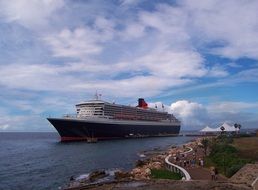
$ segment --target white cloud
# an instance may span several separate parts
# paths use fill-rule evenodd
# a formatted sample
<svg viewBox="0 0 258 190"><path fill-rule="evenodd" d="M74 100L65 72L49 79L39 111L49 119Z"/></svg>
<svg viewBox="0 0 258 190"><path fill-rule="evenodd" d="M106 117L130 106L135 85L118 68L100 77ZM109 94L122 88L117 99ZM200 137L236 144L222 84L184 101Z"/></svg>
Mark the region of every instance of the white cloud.
<svg viewBox="0 0 258 190"><path fill-rule="evenodd" d="M0 74L1 72L0 84L7 87L16 89L33 90L55 90L59 91L63 89L65 85L68 85L72 83L76 83L77 79L71 76L67 75L63 75L61 76L58 72L58 67L48 65L34 64L35 65L22 64L16 63L18 64L12 64L0 66Z"/></svg>
<svg viewBox="0 0 258 190"><path fill-rule="evenodd" d="M257 6L258 8L258 2L254 0L248 1L249 2L243 1L228 0L226 1L221 0L209 1L199 1L185 0L180 2L181 6L179 6L179 9L183 9L185 13L189 15L189 28L188 30L192 33L192 37L196 37L205 43L215 43L219 42L222 44L218 47L211 48L212 53L227 57L236 59L242 57L248 57L257 59L258 57L256 52L258 51L258 22L256 18L258 17Z"/></svg>
<svg viewBox="0 0 258 190"><path fill-rule="evenodd" d="M225 70L225 68L217 64L218 65L213 66L209 71L207 75L209 77L225 77L230 74Z"/></svg>
<svg viewBox="0 0 258 190"><path fill-rule="evenodd" d="M49 34L43 37L43 41L47 43L50 47L53 53L53 56L58 57L67 57L85 59L87 56L101 53L104 47L103 43L107 41L112 39L114 35L114 22L103 17L96 17L93 26L85 26L77 27L73 29L66 28L57 33Z"/></svg>
<svg viewBox="0 0 258 190"><path fill-rule="evenodd" d="M85 27L83 28L77 28L73 31L66 29L62 30L59 34L47 36L44 40L49 44L53 52L53 55L57 57L84 57L90 54L96 54L101 52L102 48L102 47L98 42L98 38L100 38L101 37L90 29Z"/></svg>
<svg viewBox="0 0 258 190"><path fill-rule="evenodd" d="M9 124L2 124L4 125L0 125L0 130L4 130L3 131L9 128Z"/></svg>
<svg viewBox="0 0 258 190"><path fill-rule="evenodd" d="M45 117L42 117L38 115L29 115L31 116L25 115L1 115L0 118L1 119L0 124L0 131L53 131L53 130L50 125L47 121Z"/></svg>
<svg viewBox="0 0 258 190"><path fill-rule="evenodd" d="M143 0L120 0L121 4L121 5L126 6L131 5L135 5L139 3L139 2Z"/></svg>
<svg viewBox="0 0 258 190"><path fill-rule="evenodd" d="M207 108L210 111L208 112L225 113L223 112L232 113L237 113L243 110L247 110L254 109L258 110L258 102L249 103L245 102L220 102L218 103L214 103L209 105Z"/></svg>
<svg viewBox="0 0 258 190"><path fill-rule="evenodd" d="M25 26L26 27L33 29L37 29L39 27L45 26L49 24L48 18L49 19L50 19L56 11L64 6L64 4L63 0L40 0L42 1L34 0L12 0L4 1L6 0L1 0L0 3L0 9L2 13L2 16L6 17L6 19L10 22L17 22Z"/></svg>
<svg viewBox="0 0 258 190"><path fill-rule="evenodd" d="M177 78L184 77L199 77L203 76L206 72L206 71L202 64L202 59L200 55L196 52L188 51L181 51L165 50L155 49L154 51L136 60L136 65L141 65L147 69L151 74L163 77Z"/></svg>
<svg viewBox="0 0 258 190"><path fill-rule="evenodd" d="M204 125L206 121L205 118L207 119L207 112L204 106L200 104L195 102L191 102L186 100L181 100L174 103L172 103L170 107L172 112L176 116L180 119L181 119L182 123L185 128L190 129L193 127L196 127Z"/></svg>
<svg viewBox="0 0 258 190"><path fill-rule="evenodd" d="M228 68L229 67L236 68L241 68L243 66L239 64L238 64L235 62L229 62L231 63L227 63Z"/></svg>
<svg viewBox="0 0 258 190"><path fill-rule="evenodd" d="M109 7L109 2L99 6L99 1L70 3L71 1L54 0L31 1L19 0L0 1L0 18L10 24L18 25L17 30L23 26L32 30L24 29L24 32L32 32L21 37L16 34L12 36L13 42L33 35L34 39L22 44L22 48L15 46L14 50L7 53L18 55L16 59L1 63L0 70L0 84L9 92L19 89L23 90L53 92L65 96L71 93L89 94L98 90L107 96L127 98L139 96L148 97L165 94L168 89L177 93L225 85L236 84L242 82L258 82L257 68L248 69L244 66L237 68L243 70L236 74L229 72L230 67L237 67L236 64L219 63L212 67L205 61L207 53L235 59L245 57L257 59L258 45L258 22L257 1L210 0L202 1L187 0L177 1L176 5L156 4L151 11L142 7L138 10L136 6L139 2L132 0L120 1L122 5L116 10L114 5ZM258 109L256 107L250 107L244 103L233 103L223 102L205 106L195 102L179 101L170 106L183 121L184 125L195 126L216 120L222 120L227 117L235 118L241 114L230 110ZM18 110L33 112L33 103L29 101L16 101ZM214 83L196 84L201 77L213 77ZM9 122L0 123L1 128L12 127L10 119L4 120ZM25 56L19 54L21 48L27 52ZM40 51L36 54L32 47L39 47ZM27 119L17 118L17 122L26 122ZM4 49L10 41L5 40L3 45ZM42 101L43 107L40 111L48 110ZM228 114L220 114L221 110L226 110ZM49 106L50 99L44 103ZM68 60L77 60L77 62L68 62ZM26 56L31 56L29 62ZM65 105L60 101L60 107ZM174 87L181 87L174 91ZM41 51L47 51L46 55ZM32 45L42 43L38 46ZM52 56L48 55L50 50ZM114 14L109 13L114 10ZM211 111L215 115L210 115ZM38 41L34 41L36 37Z"/></svg>
<svg viewBox="0 0 258 190"><path fill-rule="evenodd" d="M215 102L211 104L205 105L195 102L184 100L179 100L179 101L172 103L170 107L165 105L166 111L173 113L176 117L182 121L182 129L186 130L200 129L208 125L215 127L216 126L226 121L232 123L236 123L236 122L244 124L246 128L253 128L258 124L258 120L253 118L255 114L258 114L253 112L253 109L258 110L258 103L236 102ZM159 105L159 102L155 103L150 103L151 107L156 104Z"/></svg>
<svg viewBox="0 0 258 190"><path fill-rule="evenodd" d="M89 81L75 84L71 86L72 89L77 90L84 91L82 90L89 91L100 90L104 94L113 96L128 97L140 97L138 96L146 97L150 97L159 94L161 90L162 90L168 87L173 87L190 83L190 81L186 79L170 79L162 78L154 76L136 76L131 78L118 80L101 80Z"/></svg>
<svg viewBox="0 0 258 190"><path fill-rule="evenodd" d="M119 95L123 97L133 97L137 95L148 96L152 96L158 94L160 91L169 87L173 87L190 83L192 80L176 78L167 78L156 76L136 76L125 79L114 80L105 78L94 78L90 75L95 74L103 73L104 76L115 71L117 66L113 64L114 70L110 70L110 66L105 66L97 65L94 68L90 65L79 63L75 63L73 64L67 64L64 66L59 66L44 64L33 65L21 64L15 64L4 66L0 66L0 84L9 88L42 91L51 91L56 92L60 91L65 92L69 92L73 91L80 92L94 92L95 90L99 90L108 95ZM73 77L75 73L77 73L77 77ZM123 90L120 89L127 89Z"/></svg>
<svg viewBox="0 0 258 190"><path fill-rule="evenodd" d="M135 22L131 22L133 23L128 23L124 31L121 32L120 35L123 39L128 40L132 40L134 38L138 38L142 37L146 34L144 30L145 30L144 24L143 26L142 24Z"/></svg>

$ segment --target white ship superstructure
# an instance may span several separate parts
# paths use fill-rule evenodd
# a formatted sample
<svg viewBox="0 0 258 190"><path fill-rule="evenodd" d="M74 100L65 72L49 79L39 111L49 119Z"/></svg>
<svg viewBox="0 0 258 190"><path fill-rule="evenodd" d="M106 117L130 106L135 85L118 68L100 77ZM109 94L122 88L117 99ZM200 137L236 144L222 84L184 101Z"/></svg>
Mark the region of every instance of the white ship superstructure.
<svg viewBox="0 0 258 190"><path fill-rule="evenodd" d="M90 100L76 105L77 115L78 118L93 118L91 117L100 118L114 119L125 120L131 120L152 121L174 122L180 122L171 114L166 113L168 112L162 112L155 110L157 109L139 107L135 107L116 104L114 104L100 100Z"/></svg>
<svg viewBox="0 0 258 190"><path fill-rule="evenodd" d="M121 105L96 99L83 102L76 105L76 116L71 116L67 115L62 118L48 118L51 124L56 128L60 135L62 141L81 140L98 139L96 140L118 138L139 137L162 136L166 136L177 135L180 130L180 121L176 119L173 115L163 111L159 111L153 108L148 108L148 106L144 99L140 98L136 107Z"/></svg>

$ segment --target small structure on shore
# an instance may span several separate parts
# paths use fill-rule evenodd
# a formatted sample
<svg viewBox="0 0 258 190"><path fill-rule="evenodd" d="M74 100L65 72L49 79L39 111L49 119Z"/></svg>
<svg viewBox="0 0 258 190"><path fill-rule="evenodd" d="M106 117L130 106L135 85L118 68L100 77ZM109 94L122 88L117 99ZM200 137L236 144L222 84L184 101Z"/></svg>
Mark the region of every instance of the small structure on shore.
<svg viewBox="0 0 258 190"><path fill-rule="evenodd" d="M225 122L222 125L216 128L212 128L208 126L207 126L201 130L200 131L201 133L210 134L217 134L221 132L222 132L221 128L223 127L224 130L222 131L225 132L235 132L240 129L234 127L234 125L231 125Z"/></svg>

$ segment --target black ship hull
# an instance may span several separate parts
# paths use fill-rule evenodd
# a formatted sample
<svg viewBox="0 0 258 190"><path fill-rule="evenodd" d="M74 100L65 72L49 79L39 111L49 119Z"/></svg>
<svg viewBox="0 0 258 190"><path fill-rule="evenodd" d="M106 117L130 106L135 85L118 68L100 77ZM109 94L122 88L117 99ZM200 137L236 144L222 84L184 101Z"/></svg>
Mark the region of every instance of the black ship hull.
<svg viewBox="0 0 258 190"><path fill-rule="evenodd" d="M180 130L180 123L152 122L146 122L124 121L111 121L107 122L103 121L94 121L77 119L65 118L47 118L50 123L56 128L61 137L61 141L78 141L82 140L91 141L92 139L97 140L113 139L126 138L147 137L164 136L171 136L178 135Z"/></svg>

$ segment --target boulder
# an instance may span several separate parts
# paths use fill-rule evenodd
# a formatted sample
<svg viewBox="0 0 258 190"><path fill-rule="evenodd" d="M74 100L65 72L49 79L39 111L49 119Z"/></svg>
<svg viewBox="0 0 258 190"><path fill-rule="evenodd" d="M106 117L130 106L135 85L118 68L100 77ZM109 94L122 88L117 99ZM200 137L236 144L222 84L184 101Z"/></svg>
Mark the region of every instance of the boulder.
<svg viewBox="0 0 258 190"><path fill-rule="evenodd" d="M131 179L132 178L132 174L128 172L118 171L116 172L115 173L115 178L116 180L120 180Z"/></svg>
<svg viewBox="0 0 258 190"><path fill-rule="evenodd" d="M137 160L136 163L136 167L140 167L144 166L147 162L146 160Z"/></svg>
<svg viewBox="0 0 258 190"><path fill-rule="evenodd" d="M161 162L153 162L152 164L151 162L150 168L153 169L160 169L162 166Z"/></svg>
<svg viewBox="0 0 258 190"><path fill-rule="evenodd" d="M151 169L150 168L146 168L145 170L145 174L148 176L151 175Z"/></svg>
<svg viewBox="0 0 258 190"><path fill-rule="evenodd" d="M98 170L96 171L92 171L94 172L90 173L89 177L89 181L93 182L97 180L105 177L109 175L104 171L106 170Z"/></svg>

